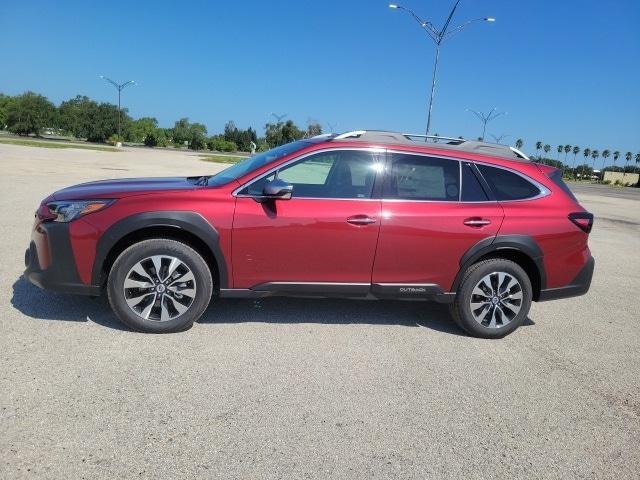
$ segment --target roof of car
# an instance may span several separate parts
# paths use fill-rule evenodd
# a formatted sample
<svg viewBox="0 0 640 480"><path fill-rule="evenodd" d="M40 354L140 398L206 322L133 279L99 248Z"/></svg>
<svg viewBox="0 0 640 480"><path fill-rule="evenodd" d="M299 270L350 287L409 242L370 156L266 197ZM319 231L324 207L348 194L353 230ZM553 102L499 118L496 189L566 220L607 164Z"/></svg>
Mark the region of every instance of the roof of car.
<svg viewBox="0 0 640 480"><path fill-rule="evenodd" d="M325 135L316 137L318 139L322 138L326 141L349 141L386 144L395 145L424 146L441 149L446 149L493 156L519 161L530 162L529 158L522 152L510 146L460 138L408 134L388 131L370 130L361 130L338 134Z"/></svg>

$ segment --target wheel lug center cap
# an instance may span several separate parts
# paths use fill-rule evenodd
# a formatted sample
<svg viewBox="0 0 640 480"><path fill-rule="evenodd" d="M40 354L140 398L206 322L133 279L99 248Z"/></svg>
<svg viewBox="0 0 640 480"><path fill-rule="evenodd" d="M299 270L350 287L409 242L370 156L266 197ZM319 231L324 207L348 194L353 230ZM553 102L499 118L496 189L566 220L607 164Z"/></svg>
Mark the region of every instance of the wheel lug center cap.
<svg viewBox="0 0 640 480"><path fill-rule="evenodd" d="M164 284L158 284L156 287L156 291L159 293L164 293L166 289L166 288Z"/></svg>
<svg viewBox="0 0 640 480"><path fill-rule="evenodd" d="M497 305L498 304L500 300L497 296L493 296L491 300L491 301L493 305Z"/></svg>

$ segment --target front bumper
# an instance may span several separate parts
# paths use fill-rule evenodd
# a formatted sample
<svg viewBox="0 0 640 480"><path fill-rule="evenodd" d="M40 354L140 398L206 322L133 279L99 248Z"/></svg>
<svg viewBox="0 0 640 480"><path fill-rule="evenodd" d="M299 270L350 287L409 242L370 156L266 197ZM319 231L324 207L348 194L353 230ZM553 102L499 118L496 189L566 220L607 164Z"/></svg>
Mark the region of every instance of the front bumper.
<svg viewBox="0 0 640 480"><path fill-rule="evenodd" d="M586 264L570 284L566 286L562 287L541 290L538 301L546 301L579 296L586 294L589 290L593 275L595 263L594 257L590 257Z"/></svg>
<svg viewBox="0 0 640 480"><path fill-rule="evenodd" d="M25 269L24 276L28 281L41 288L58 292L82 295L97 296L101 294L101 287L82 283L78 274L69 236L68 224L51 222L37 224L34 230L32 240L29 247L25 253Z"/></svg>

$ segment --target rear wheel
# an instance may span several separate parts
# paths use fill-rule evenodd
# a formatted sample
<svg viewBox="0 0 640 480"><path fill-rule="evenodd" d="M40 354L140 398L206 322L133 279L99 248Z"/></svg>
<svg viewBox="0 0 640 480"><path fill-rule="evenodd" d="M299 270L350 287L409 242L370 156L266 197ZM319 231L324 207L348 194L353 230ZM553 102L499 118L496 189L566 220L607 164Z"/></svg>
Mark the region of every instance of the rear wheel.
<svg viewBox="0 0 640 480"><path fill-rule="evenodd" d="M164 333L184 330L190 327L205 311L211 298L213 288L211 274L205 261L197 252L187 245L174 240L164 239L151 239L134 244L121 253L114 263L108 278L108 296L111 307L120 320L135 330L153 333Z"/></svg>
<svg viewBox="0 0 640 480"><path fill-rule="evenodd" d="M452 316L458 325L471 335L482 338L500 338L510 333L520 326L526 318L529 312L532 296L532 289L530 279L524 270L519 265L509 260L496 258L482 261L470 267L465 273L454 302L450 308Z"/></svg>

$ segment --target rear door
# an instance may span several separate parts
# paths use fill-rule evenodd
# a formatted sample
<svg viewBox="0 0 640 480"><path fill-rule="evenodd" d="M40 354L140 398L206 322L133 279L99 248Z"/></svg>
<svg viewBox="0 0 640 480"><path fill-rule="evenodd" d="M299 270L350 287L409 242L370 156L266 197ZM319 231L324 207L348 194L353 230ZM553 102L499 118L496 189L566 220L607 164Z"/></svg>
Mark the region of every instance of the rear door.
<svg viewBox="0 0 640 480"><path fill-rule="evenodd" d="M475 166L468 162L413 153L389 152L385 174L382 196L382 220L372 279L375 288L383 288L390 294L406 292L430 293L430 287L448 292L460 267L460 261L465 252L479 241L495 237L500 228L504 216L502 208L496 201L491 201L481 184Z"/></svg>
<svg viewBox="0 0 640 480"><path fill-rule="evenodd" d="M371 198L378 171L383 167L383 154L363 149L317 151L295 160L253 181L238 191L233 228L232 248L234 288L249 288L268 283L279 283L274 289L281 291L292 290L316 293L313 288L338 293L341 289L348 293L357 293L350 286L355 285L358 292L367 293L371 282L371 274L380 224L381 200ZM292 199L259 203L253 198L262 194L264 185L276 177L293 185ZM317 285L299 285L310 282ZM345 285L321 285L341 283Z"/></svg>

